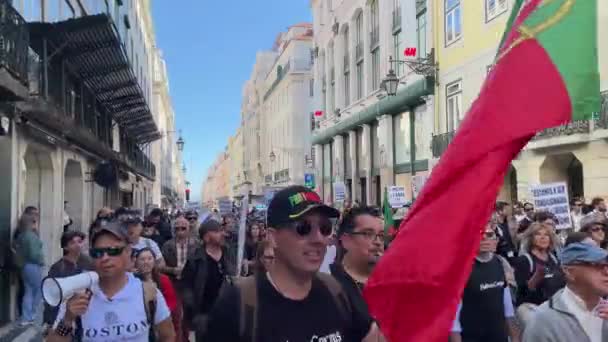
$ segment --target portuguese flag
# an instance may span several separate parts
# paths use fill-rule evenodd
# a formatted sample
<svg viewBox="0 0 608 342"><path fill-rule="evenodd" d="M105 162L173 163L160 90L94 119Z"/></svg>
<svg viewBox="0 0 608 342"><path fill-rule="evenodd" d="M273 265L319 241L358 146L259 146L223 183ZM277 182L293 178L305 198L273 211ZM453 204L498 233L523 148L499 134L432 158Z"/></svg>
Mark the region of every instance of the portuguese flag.
<svg viewBox="0 0 608 342"><path fill-rule="evenodd" d="M597 42L597 0L527 0L517 0L503 39L498 49L496 61L479 94L457 131L456 135L402 224L396 237L369 279L364 292L370 311L388 340L392 342L446 342L481 239L480 232L488 221L505 175L511 162L538 131L574 120L586 119L599 110L599 82Z"/></svg>

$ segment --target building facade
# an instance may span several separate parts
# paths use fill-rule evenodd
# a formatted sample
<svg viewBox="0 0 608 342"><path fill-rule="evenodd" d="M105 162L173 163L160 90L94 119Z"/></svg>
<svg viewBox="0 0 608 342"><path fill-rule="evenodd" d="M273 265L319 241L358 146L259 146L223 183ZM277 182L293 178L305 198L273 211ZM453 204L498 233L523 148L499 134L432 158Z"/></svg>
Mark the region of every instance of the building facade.
<svg viewBox="0 0 608 342"><path fill-rule="evenodd" d="M64 208L73 221L72 229L87 231L90 222L101 207L131 206L142 209L151 201L157 169L150 159L150 143L160 137L158 126L152 111L152 58L154 50L154 37L148 1L52 0L44 1L22 0L0 0L0 37L3 42L0 53L0 119L2 126L0 141L0 154L3 161L0 172L4 190L0 210L2 251L9 251L6 245L21 213L26 206L36 206L40 212L40 235L45 244L44 253L48 266L62 255L59 242L64 220ZM14 318L14 289L10 288L10 276L5 271L0 274L0 323Z"/></svg>
<svg viewBox="0 0 608 342"><path fill-rule="evenodd" d="M419 58L434 64L433 37L431 33L433 2L396 0L392 1L357 0L337 2L326 0L312 0L311 4L314 22L315 90L315 112L323 114L317 117L313 138L317 189L326 203L334 203L334 187L342 183L346 189L346 198L365 204L380 205L383 189L391 185L405 186L411 199L414 190L412 184L425 177L430 167L431 151L430 146L432 129L434 125L434 98L436 78L434 72L415 72L401 62L389 63L390 58L401 61ZM400 82L394 96L388 96L384 80L392 69ZM413 56L404 56L406 51L415 51Z"/></svg>
<svg viewBox="0 0 608 342"><path fill-rule="evenodd" d="M466 1L447 0L436 1L438 5L434 14L435 31L438 37L435 47L440 67L438 95L435 117L436 123L433 138L433 157L438 158L450 142L460 122L477 96L484 81L489 72L514 2L510 0L500 1ZM608 2L598 1L598 28L599 66L602 96L602 107L599 113L593 113L593 120L577 121L541 132L533 139L513 162L499 197L509 201L533 199L528 189L532 185L562 181L568 184L570 197L583 196L588 199L598 196L608 198L608 183L600 170L606 165L608 126Z"/></svg>

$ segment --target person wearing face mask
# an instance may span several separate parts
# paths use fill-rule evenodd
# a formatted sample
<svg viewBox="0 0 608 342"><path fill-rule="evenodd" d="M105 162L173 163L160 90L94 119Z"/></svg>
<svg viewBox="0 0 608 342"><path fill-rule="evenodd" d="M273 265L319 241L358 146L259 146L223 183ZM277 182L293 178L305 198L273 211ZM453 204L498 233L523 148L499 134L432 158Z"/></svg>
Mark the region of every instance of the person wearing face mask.
<svg viewBox="0 0 608 342"><path fill-rule="evenodd" d="M323 204L318 194L303 186L291 186L278 191L269 204L267 214L268 230L275 244L273 265L264 273L241 279L234 287L227 287L218 300L209 316L208 329L204 342L295 341L381 341L376 325L367 316L355 309L339 282L331 276L319 272L333 229L330 218L338 218L340 213L336 209Z"/></svg>
<svg viewBox="0 0 608 342"><path fill-rule="evenodd" d="M581 242L575 242L566 246L560 253L560 259L567 286L558 292L546 302L540 306L526 327L523 334L523 342L600 342L608 340L608 305L604 299L608 296L608 252L593 244Z"/></svg>
<svg viewBox="0 0 608 342"><path fill-rule="evenodd" d="M358 207L352 209L343 216L338 232L338 236L343 256L341 262L330 265L331 273L341 284L349 296L356 310L363 313L371 318L362 294L363 289L372 271L384 252L384 223L378 209L370 207Z"/></svg>
<svg viewBox="0 0 608 342"><path fill-rule="evenodd" d="M498 240L494 228L494 222L490 220L484 229L478 252L468 281L465 288L450 335L450 342L520 342L520 333L516 323L511 293L509 289L505 272L504 263L495 253Z"/></svg>

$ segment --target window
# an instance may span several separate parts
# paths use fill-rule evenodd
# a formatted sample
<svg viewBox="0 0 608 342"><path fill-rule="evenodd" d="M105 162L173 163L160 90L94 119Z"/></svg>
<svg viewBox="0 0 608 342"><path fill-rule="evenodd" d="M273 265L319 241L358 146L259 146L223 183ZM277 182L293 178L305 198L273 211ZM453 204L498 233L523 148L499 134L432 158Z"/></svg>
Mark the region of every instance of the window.
<svg viewBox="0 0 608 342"><path fill-rule="evenodd" d="M486 22L488 22L502 14L506 12L507 10L507 0L485 0Z"/></svg>
<svg viewBox="0 0 608 342"><path fill-rule="evenodd" d="M462 24L461 9L460 0L445 0L445 28L446 44L450 44L456 41L461 37L462 33Z"/></svg>
<svg viewBox="0 0 608 342"><path fill-rule="evenodd" d="M363 16L361 11L357 16L355 20L355 59L357 62L362 61L364 57L363 50Z"/></svg>
<svg viewBox="0 0 608 342"><path fill-rule="evenodd" d="M371 58L372 57L372 75L371 81L372 91L378 89L380 85L380 50L381 49L377 48L372 52Z"/></svg>
<svg viewBox="0 0 608 342"><path fill-rule="evenodd" d="M344 32L344 38L343 40L345 53L344 54L344 63L343 61L344 67L344 107L348 106L350 103L350 63L349 44L350 40L349 39L349 32L347 27Z"/></svg>
<svg viewBox="0 0 608 342"><path fill-rule="evenodd" d="M427 47L426 43L427 38L426 17L426 9L417 15L416 31L417 39L417 43L416 47L417 47L418 54L421 58L425 58L427 55Z"/></svg>
<svg viewBox="0 0 608 342"><path fill-rule="evenodd" d="M403 46L401 30L393 34L393 58L397 60L401 59L401 58L403 51ZM389 67L393 68L397 76L401 76L403 73L403 65L399 63L396 63Z"/></svg>
<svg viewBox="0 0 608 342"><path fill-rule="evenodd" d="M312 97L314 96L314 79L310 79L309 82L309 96Z"/></svg>
<svg viewBox="0 0 608 342"><path fill-rule="evenodd" d="M372 51L379 45L379 15L378 0L374 0L370 5L370 45Z"/></svg>
<svg viewBox="0 0 608 342"><path fill-rule="evenodd" d="M357 100L362 98L363 96L363 63L362 61L358 63L357 62L356 69L356 98Z"/></svg>
<svg viewBox="0 0 608 342"><path fill-rule="evenodd" d="M344 75L344 106L347 107L350 103L350 72L346 72Z"/></svg>
<svg viewBox="0 0 608 342"><path fill-rule="evenodd" d="M455 130L459 124L462 118L461 116L462 110L462 81L461 80L451 83L446 86L446 111L447 133Z"/></svg>

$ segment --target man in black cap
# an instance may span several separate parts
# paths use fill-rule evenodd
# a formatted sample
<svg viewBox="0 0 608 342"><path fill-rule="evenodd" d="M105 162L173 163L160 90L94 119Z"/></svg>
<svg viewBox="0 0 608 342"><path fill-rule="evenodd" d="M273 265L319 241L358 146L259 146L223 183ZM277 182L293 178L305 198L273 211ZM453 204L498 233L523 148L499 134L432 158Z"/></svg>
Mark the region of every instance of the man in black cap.
<svg viewBox="0 0 608 342"><path fill-rule="evenodd" d="M174 341L175 335L169 309L161 293L153 283L143 283L129 271L131 264L131 249L129 245L126 223L114 220L101 228L92 238L92 247L89 251L99 278L99 284L93 284L87 293L78 293L60 306L56 321L47 341L54 342L85 341L96 342L125 340L141 342L148 341L151 336L157 334L156 341L167 342Z"/></svg>
<svg viewBox="0 0 608 342"><path fill-rule="evenodd" d="M277 341L380 341L377 329L369 318L353 309L353 305L339 283L330 275L318 273L333 229L330 219L339 217L339 211L323 204L317 194L302 186L291 186L276 193L268 207L267 218L270 233L275 243L275 257L273 266L265 273L240 280L236 287L228 287L221 295L209 316L208 331L205 341L214 342Z"/></svg>
<svg viewBox="0 0 608 342"><path fill-rule="evenodd" d="M210 218L200 225L199 232L201 244L188 259L183 269L181 282L182 286L184 315L186 326L192 327L197 336L197 341L201 341L207 315L215 303L223 284L236 274L236 261L230 258L225 245L225 230L222 224L214 218Z"/></svg>

